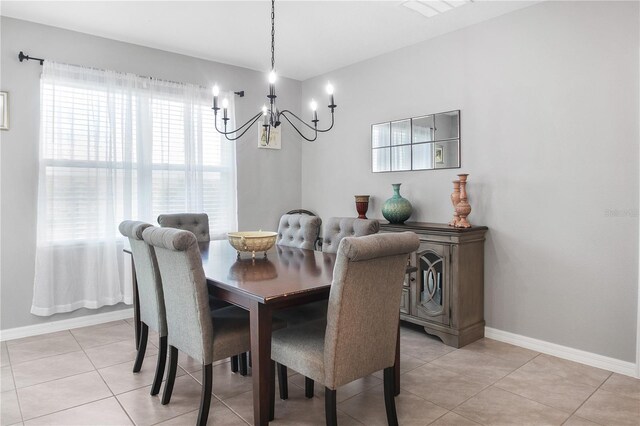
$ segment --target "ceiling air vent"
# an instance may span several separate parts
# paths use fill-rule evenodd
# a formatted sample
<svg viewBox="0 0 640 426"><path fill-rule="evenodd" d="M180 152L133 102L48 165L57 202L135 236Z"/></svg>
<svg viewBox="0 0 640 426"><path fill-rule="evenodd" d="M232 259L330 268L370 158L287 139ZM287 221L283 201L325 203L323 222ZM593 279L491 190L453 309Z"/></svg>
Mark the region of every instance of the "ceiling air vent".
<svg viewBox="0 0 640 426"><path fill-rule="evenodd" d="M467 4L473 0L430 0L420 1L410 0L402 3L402 6L417 12L429 18Z"/></svg>

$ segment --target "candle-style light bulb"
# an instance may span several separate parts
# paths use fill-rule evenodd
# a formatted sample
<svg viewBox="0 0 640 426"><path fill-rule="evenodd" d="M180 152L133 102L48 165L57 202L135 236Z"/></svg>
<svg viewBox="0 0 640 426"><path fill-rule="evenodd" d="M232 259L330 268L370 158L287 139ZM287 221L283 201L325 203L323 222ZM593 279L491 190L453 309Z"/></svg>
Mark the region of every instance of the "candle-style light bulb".
<svg viewBox="0 0 640 426"><path fill-rule="evenodd" d="M310 107L313 112L313 117L312 122L315 124L313 125L317 125L318 120L317 111L317 103L313 98L310 103Z"/></svg>
<svg viewBox="0 0 640 426"><path fill-rule="evenodd" d="M276 82L277 78L277 76L274 70L273 70L269 73L268 78L268 80L270 84L274 84Z"/></svg>
<svg viewBox="0 0 640 426"><path fill-rule="evenodd" d="M263 105L262 110L263 115L265 115L266 117L268 110L266 105Z"/></svg>
<svg viewBox="0 0 640 426"><path fill-rule="evenodd" d="M331 108L332 115L335 107L334 97L333 92L334 94L334 89L333 85L329 82L328 81L326 88L326 90L330 97L330 103L329 107Z"/></svg>
<svg viewBox="0 0 640 426"><path fill-rule="evenodd" d="M218 102L219 88L216 83L212 88L213 100L213 110L216 115L219 108L218 107Z"/></svg>
<svg viewBox="0 0 640 426"><path fill-rule="evenodd" d="M229 102L227 98L225 97L222 102L223 112L223 117L225 128L226 128L228 116L228 110Z"/></svg>
<svg viewBox="0 0 640 426"><path fill-rule="evenodd" d="M334 89L333 85L329 82L328 81L326 88L327 94L332 95L334 94Z"/></svg>

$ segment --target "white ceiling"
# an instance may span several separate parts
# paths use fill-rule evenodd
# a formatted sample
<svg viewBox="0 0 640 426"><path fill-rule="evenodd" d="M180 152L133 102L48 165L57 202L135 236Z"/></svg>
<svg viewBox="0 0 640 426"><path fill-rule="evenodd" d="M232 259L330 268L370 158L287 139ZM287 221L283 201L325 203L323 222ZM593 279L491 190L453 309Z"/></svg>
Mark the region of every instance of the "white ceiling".
<svg viewBox="0 0 640 426"><path fill-rule="evenodd" d="M187 55L263 71L270 68L270 1L13 1L1 0L0 14L7 16ZM410 45L529 6L538 1L476 1L430 18L402 6L403 1L276 1L276 68L280 75L302 80ZM33 51L28 54L46 56L46 52Z"/></svg>

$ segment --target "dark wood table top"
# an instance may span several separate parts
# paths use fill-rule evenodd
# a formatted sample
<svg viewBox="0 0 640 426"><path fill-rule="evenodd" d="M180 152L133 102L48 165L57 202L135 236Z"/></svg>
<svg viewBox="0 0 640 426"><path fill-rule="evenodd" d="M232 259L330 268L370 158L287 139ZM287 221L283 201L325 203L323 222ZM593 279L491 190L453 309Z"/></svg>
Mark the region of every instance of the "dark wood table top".
<svg viewBox="0 0 640 426"><path fill-rule="evenodd" d="M263 258L263 252L256 253L256 260L251 259L251 253L241 253L241 259L237 259L237 251L225 240L200 244L204 270L208 283L235 293L239 293L263 304L281 304L287 300L311 296L315 293L324 294L329 292L333 276L333 271L336 255L332 254L274 245L267 253L267 258Z"/></svg>

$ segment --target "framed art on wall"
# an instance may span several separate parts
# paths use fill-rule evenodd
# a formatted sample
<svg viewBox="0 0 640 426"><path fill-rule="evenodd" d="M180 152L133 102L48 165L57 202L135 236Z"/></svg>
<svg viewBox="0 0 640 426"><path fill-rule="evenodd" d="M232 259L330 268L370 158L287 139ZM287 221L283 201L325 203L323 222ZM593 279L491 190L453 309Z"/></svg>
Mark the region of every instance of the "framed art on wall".
<svg viewBox="0 0 640 426"><path fill-rule="evenodd" d="M435 148L435 152L434 156L435 162L436 165L440 165L445 164L444 157L444 147L445 146L436 144Z"/></svg>
<svg viewBox="0 0 640 426"><path fill-rule="evenodd" d="M272 149L281 150L281 127L274 128L272 126L268 132L263 125L258 125L258 148L268 149Z"/></svg>
<svg viewBox="0 0 640 426"><path fill-rule="evenodd" d="M0 130L9 130L8 115L8 92L0 92Z"/></svg>

